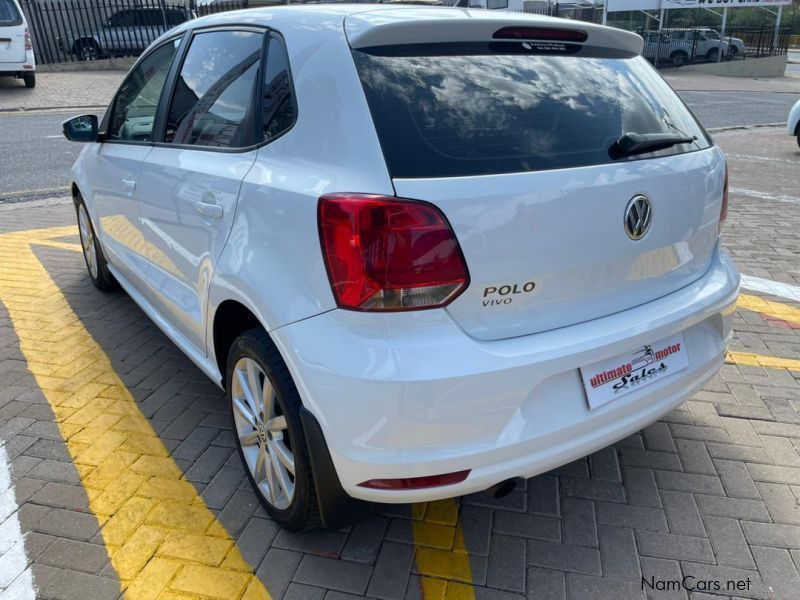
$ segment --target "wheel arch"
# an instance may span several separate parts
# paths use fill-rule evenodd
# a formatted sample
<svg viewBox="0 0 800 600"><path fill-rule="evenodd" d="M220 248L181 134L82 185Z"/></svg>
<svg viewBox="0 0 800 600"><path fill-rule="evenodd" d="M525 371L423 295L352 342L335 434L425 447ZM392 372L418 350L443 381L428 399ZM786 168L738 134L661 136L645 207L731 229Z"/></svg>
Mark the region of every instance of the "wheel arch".
<svg viewBox="0 0 800 600"><path fill-rule="evenodd" d="M83 151L81 153L71 168L70 194L75 205L82 199L86 205L90 216L95 219L95 207L94 198L85 160ZM95 222L95 226L100 225Z"/></svg>
<svg viewBox="0 0 800 600"><path fill-rule="evenodd" d="M78 186L76 182L73 181L70 186L72 201L73 199L73 204L77 207L79 202L79 198L83 197Z"/></svg>
<svg viewBox="0 0 800 600"><path fill-rule="evenodd" d="M255 313L242 303L232 299L227 299L220 303L214 312L211 330L211 339L214 357L220 373L223 387L226 383L227 361L229 351L235 339L244 332L260 326L268 332Z"/></svg>
<svg viewBox="0 0 800 600"><path fill-rule="evenodd" d="M83 44L90 43L92 44L100 50L102 47L99 41L95 36L91 35L84 35L77 38L73 41L71 50L73 54L78 54L80 49Z"/></svg>

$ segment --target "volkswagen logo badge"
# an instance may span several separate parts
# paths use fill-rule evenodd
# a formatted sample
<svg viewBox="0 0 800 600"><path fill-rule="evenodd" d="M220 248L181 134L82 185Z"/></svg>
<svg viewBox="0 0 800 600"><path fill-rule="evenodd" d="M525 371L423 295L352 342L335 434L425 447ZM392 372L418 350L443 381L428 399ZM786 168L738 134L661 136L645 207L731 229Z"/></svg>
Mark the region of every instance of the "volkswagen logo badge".
<svg viewBox="0 0 800 600"><path fill-rule="evenodd" d="M626 206L624 217L624 226L626 233L631 240L639 240L643 238L650 228L652 213L652 207L649 199L645 196L640 194L633 197Z"/></svg>

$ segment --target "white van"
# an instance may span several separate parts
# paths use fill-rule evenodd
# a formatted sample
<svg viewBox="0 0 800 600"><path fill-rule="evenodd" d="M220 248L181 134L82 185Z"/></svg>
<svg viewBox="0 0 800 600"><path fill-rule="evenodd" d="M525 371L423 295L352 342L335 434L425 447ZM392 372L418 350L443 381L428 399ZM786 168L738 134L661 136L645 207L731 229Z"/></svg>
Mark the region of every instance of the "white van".
<svg viewBox="0 0 800 600"><path fill-rule="evenodd" d="M26 20L17 0L0 0L0 75L8 75L23 79L26 87L31 88L35 87L35 62L33 48L29 31Z"/></svg>

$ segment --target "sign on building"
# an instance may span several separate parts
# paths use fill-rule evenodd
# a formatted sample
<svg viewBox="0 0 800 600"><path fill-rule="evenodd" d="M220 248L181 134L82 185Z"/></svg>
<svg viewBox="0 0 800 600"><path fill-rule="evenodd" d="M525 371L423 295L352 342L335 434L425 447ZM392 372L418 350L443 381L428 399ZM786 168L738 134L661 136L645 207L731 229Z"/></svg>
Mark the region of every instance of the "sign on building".
<svg viewBox="0 0 800 600"><path fill-rule="evenodd" d="M793 0L607 0L608 5L607 12L613 12L647 10L674 9L724 8L753 7L762 7L790 5Z"/></svg>

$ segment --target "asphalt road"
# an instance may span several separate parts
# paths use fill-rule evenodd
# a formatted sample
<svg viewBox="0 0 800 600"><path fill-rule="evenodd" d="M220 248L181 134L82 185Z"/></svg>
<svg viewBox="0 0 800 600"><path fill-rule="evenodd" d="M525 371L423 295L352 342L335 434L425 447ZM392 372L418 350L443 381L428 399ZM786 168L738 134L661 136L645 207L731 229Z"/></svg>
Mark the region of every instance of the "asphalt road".
<svg viewBox="0 0 800 600"><path fill-rule="evenodd" d="M73 112L33 112L28 114L0 114L0 163L3 167L0 171L0 200L11 197L41 196L48 191L62 191L67 188L69 169L80 151L80 145L68 142L61 137L61 122ZM791 107L798 98L796 94L764 92L693 92L680 93L707 128L714 128L784 122Z"/></svg>
<svg viewBox="0 0 800 600"><path fill-rule="evenodd" d="M798 94L782 92L685 91L679 94L692 109L706 128L714 128L763 124L785 122L790 109L799 98Z"/></svg>
<svg viewBox="0 0 800 600"><path fill-rule="evenodd" d="M0 114L0 163L3 167L0 171L0 199L5 197L23 195L33 192L39 197L43 192L64 189L68 186L69 170L81 148L80 144L68 142L61 136L61 122L70 116L71 113L34 112L27 114Z"/></svg>

